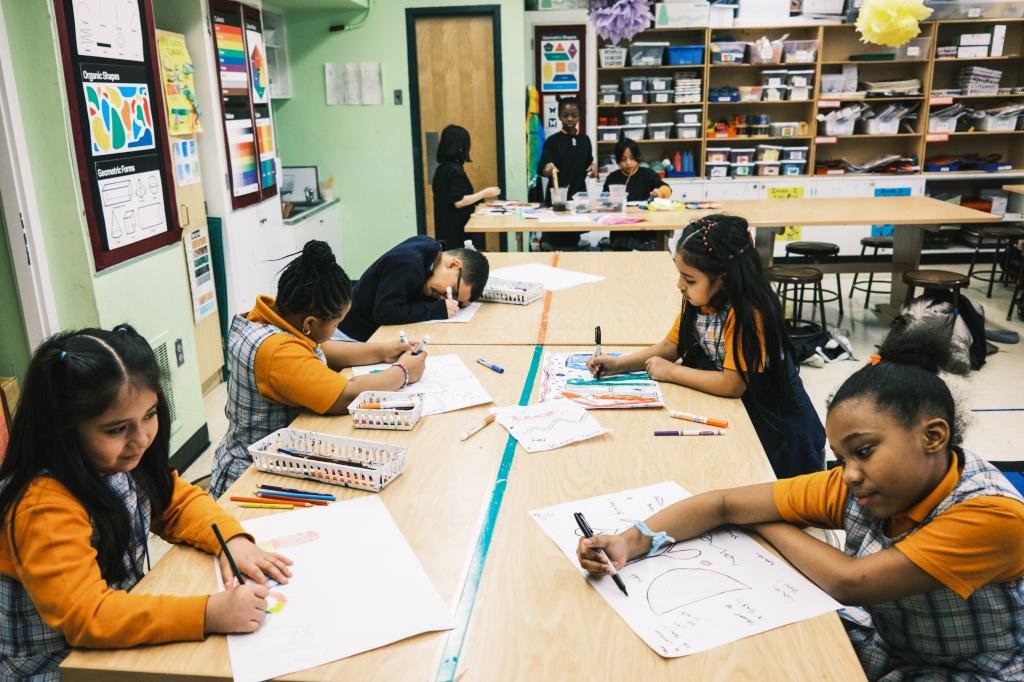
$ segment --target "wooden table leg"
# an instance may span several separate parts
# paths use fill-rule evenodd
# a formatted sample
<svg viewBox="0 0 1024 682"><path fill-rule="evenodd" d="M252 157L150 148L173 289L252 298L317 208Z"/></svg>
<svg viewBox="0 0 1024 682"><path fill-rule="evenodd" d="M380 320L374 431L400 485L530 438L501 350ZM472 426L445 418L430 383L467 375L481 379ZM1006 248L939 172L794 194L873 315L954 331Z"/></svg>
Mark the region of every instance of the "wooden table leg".
<svg viewBox="0 0 1024 682"><path fill-rule="evenodd" d="M899 225L894 228L894 241L892 265L890 304L898 309L902 307L908 286L903 281L903 273L912 270L918 269L920 263L923 240L924 230L921 226L913 225Z"/></svg>
<svg viewBox="0 0 1024 682"><path fill-rule="evenodd" d="M497 252L501 251L500 242L500 234L496 232L489 232L485 234L485 250L488 252Z"/></svg>
<svg viewBox="0 0 1024 682"><path fill-rule="evenodd" d="M524 232L515 232L516 240L516 245L518 253L524 251Z"/></svg>
<svg viewBox="0 0 1024 682"><path fill-rule="evenodd" d="M755 228L755 247L758 252L762 266L763 268L771 267L773 263L775 236L777 233L782 234L783 228Z"/></svg>

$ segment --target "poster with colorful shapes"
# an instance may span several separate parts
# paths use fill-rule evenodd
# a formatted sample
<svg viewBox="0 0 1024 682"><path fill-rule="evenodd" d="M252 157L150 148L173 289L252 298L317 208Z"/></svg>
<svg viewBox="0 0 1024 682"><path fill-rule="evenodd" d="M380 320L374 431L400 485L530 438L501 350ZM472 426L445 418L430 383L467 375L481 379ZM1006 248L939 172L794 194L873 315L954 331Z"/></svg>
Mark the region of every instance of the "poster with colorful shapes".
<svg viewBox="0 0 1024 682"><path fill-rule="evenodd" d="M581 50L579 37L572 35L544 35L541 41L541 92L580 92L581 62Z"/></svg>
<svg viewBox="0 0 1024 682"><path fill-rule="evenodd" d="M249 54L249 64L252 99L253 104L265 104L269 102L269 74L262 34L256 30L251 30L247 23L246 37Z"/></svg>
<svg viewBox="0 0 1024 682"><path fill-rule="evenodd" d="M76 0L73 4L74 30L78 55L83 56L142 62L144 58L143 47L143 31L138 0Z"/></svg>
<svg viewBox="0 0 1024 682"><path fill-rule="evenodd" d="M212 270L209 238L205 227L188 233L185 239L185 247L193 304L194 319L197 324L203 319L217 311L214 279Z"/></svg>
<svg viewBox="0 0 1024 682"><path fill-rule="evenodd" d="M155 128L149 87L144 81L144 69L111 65L82 64L81 71L90 141L90 151L93 156L100 156L151 149L155 148Z"/></svg>
<svg viewBox="0 0 1024 682"><path fill-rule="evenodd" d="M177 34L161 36L158 40L158 50L160 62L162 83L167 112L168 132L171 136L188 135L203 131L200 124L200 108L196 98L194 79L194 67L183 36Z"/></svg>
<svg viewBox="0 0 1024 682"><path fill-rule="evenodd" d="M199 168L199 161L195 137L172 141L172 149L174 160L175 178L177 186L181 187L199 183L201 179Z"/></svg>
<svg viewBox="0 0 1024 682"><path fill-rule="evenodd" d="M153 154L124 159L103 160L95 162L95 175L97 182L105 245L107 250L113 250L159 234L168 230L159 158Z"/></svg>
<svg viewBox="0 0 1024 682"><path fill-rule="evenodd" d="M220 77L222 94L226 96L246 96L248 88L248 73L246 65L246 57L240 15L216 9L213 13L213 25L218 58L218 66Z"/></svg>
<svg viewBox="0 0 1024 682"><path fill-rule="evenodd" d="M272 124L268 114L257 112L256 127L258 152L259 151L261 186L264 190L276 185L273 135Z"/></svg>
<svg viewBox="0 0 1024 682"><path fill-rule="evenodd" d="M252 193L259 189L257 163L253 120L249 118L237 118L224 121L226 126L232 173L232 190L234 196L240 196Z"/></svg>

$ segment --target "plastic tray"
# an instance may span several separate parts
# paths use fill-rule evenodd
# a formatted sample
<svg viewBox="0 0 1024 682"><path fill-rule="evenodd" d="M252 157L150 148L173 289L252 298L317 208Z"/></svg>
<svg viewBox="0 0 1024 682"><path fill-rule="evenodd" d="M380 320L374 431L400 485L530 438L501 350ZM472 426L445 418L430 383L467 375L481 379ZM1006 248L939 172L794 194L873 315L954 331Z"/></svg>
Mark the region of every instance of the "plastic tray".
<svg viewBox="0 0 1024 682"><path fill-rule="evenodd" d="M359 439L336 436L302 430L285 428L275 431L247 448L258 470L291 477L314 480L323 483L378 492L403 472L407 451L407 447ZM280 453L279 448L288 448L335 460L344 460L352 464L319 461Z"/></svg>
<svg viewBox="0 0 1024 682"><path fill-rule="evenodd" d="M669 65L691 65L702 64L704 60L704 47L701 45L674 45L668 47L668 61Z"/></svg>
<svg viewBox="0 0 1024 682"><path fill-rule="evenodd" d="M629 56L631 65L636 66L659 66L663 64L665 50L668 46L668 43L654 43L636 42L629 45Z"/></svg>
<svg viewBox="0 0 1024 682"><path fill-rule="evenodd" d="M743 63L745 59L747 43L739 41L723 41L711 43L711 63Z"/></svg>
<svg viewBox="0 0 1024 682"><path fill-rule="evenodd" d="M541 298L545 292L543 285L535 282L528 282L507 280L491 276L488 280L481 297L482 301L520 305L527 305Z"/></svg>
<svg viewBox="0 0 1024 682"><path fill-rule="evenodd" d="M786 63L812 63L816 61L817 53L817 40L787 40L784 44L784 55Z"/></svg>
<svg viewBox="0 0 1024 682"><path fill-rule="evenodd" d="M645 136L646 126L640 125L636 125L630 126L624 125L620 128L622 137L628 138L634 140L643 140Z"/></svg>
<svg viewBox="0 0 1024 682"><path fill-rule="evenodd" d="M702 112L701 108L691 108L687 109L677 109L675 112L675 123L680 124L700 124Z"/></svg>
<svg viewBox="0 0 1024 682"><path fill-rule="evenodd" d="M396 392L365 391L357 395L349 407L349 411L353 418L353 428L364 429L409 430L414 428L422 413L422 401L419 396ZM369 403L377 403L389 400L409 400L413 401L415 407L411 410L399 410L365 409L360 406Z"/></svg>
<svg viewBox="0 0 1024 682"><path fill-rule="evenodd" d="M672 130L675 124L667 122L662 123L651 123L647 125L649 139L656 140L665 140L670 138L672 134Z"/></svg>
<svg viewBox="0 0 1024 682"><path fill-rule="evenodd" d="M623 123L626 125L647 125L648 119L648 110L644 109L639 110L632 110L623 112Z"/></svg>
<svg viewBox="0 0 1024 682"><path fill-rule="evenodd" d="M599 49L601 68L618 68L626 66L627 49L625 47L607 46Z"/></svg>
<svg viewBox="0 0 1024 682"><path fill-rule="evenodd" d="M620 133L621 127L622 126L615 125L611 126L597 126L597 136L599 142L613 142L618 141Z"/></svg>

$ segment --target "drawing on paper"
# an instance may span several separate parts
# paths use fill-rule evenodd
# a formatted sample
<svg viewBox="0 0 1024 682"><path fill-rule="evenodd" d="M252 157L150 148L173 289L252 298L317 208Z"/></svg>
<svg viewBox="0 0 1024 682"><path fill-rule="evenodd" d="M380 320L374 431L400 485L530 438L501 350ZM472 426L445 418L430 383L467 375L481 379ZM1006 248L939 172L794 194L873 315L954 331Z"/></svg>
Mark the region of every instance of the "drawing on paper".
<svg viewBox="0 0 1024 682"><path fill-rule="evenodd" d="M137 0L77 0L73 3L74 25L78 55L142 62L143 58L143 31Z"/></svg>
<svg viewBox="0 0 1024 682"><path fill-rule="evenodd" d="M400 392L420 396L423 401L423 415L428 416L492 402L492 399L476 377L466 366L457 355L429 356L426 361L426 367L420 381L404 388ZM354 376L358 376L388 369L391 365L385 364L352 367Z"/></svg>
<svg viewBox="0 0 1024 682"><path fill-rule="evenodd" d="M647 591L647 600L652 612L658 615L662 615L683 607L720 596L732 591L749 590L750 587L726 574L704 568L674 568L661 573L649 583Z"/></svg>
<svg viewBox="0 0 1024 682"><path fill-rule="evenodd" d="M587 367L587 361L593 356L589 353L550 353L545 355L539 397L542 402L564 397L588 409L663 407L663 398L659 383L650 379L646 372L637 372L595 379ZM611 353L615 357L621 354Z"/></svg>
<svg viewBox="0 0 1024 682"><path fill-rule="evenodd" d="M112 160L96 162L97 189L99 194L107 249L112 250L155 235L168 230L159 162L156 156L143 156L128 160Z"/></svg>
<svg viewBox="0 0 1024 682"><path fill-rule="evenodd" d="M155 146L154 128L148 84L127 84L83 83L91 138L91 148L93 156L150 149Z"/></svg>
<svg viewBox="0 0 1024 682"><path fill-rule="evenodd" d="M257 546L265 551L272 552L278 552L283 549L306 544L318 540L320 536L316 531L310 530L275 538L257 543Z"/></svg>
<svg viewBox="0 0 1024 682"><path fill-rule="evenodd" d="M278 613L283 609L287 602L287 598L280 592L276 591L270 591L267 596L267 600L268 604L265 610L265 614L274 614Z"/></svg>
<svg viewBox="0 0 1024 682"><path fill-rule="evenodd" d="M565 445L599 436L607 432L585 409L569 400L560 399L526 406L513 406L496 408L494 412L499 423L506 428L509 432L527 452L536 452L554 449Z"/></svg>

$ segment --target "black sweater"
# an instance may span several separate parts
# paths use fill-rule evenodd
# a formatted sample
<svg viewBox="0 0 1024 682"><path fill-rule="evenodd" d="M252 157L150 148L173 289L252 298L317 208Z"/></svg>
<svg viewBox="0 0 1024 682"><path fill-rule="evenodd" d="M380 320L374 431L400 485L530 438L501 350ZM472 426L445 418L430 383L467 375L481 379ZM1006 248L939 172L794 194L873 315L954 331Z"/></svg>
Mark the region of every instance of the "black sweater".
<svg viewBox="0 0 1024 682"><path fill-rule="evenodd" d="M426 236L415 236L404 241L384 254L367 269L354 287L352 307L339 326L340 330L352 338L362 341L369 339L381 325L404 324L448 317L445 301L432 299L423 294L424 283L432 273L437 256L444 250L444 244Z"/></svg>
<svg viewBox="0 0 1024 682"><path fill-rule="evenodd" d="M608 192L609 185L622 184L626 185L627 201L645 201L649 199L652 191L662 186L668 186L657 173L647 167L641 167L631 176L627 179L621 170L614 171L608 175L602 191Z"/></svg>
<svg viewBox="0 0 1024 682"><path fill-rule="evenodd" d="M461 208L456 208L455 203L462 200L465 196L473 194L474 190L462 164L450 161L438 165L432 180L433 201L435 232L437 238L444 241L450 248L461 248L467 237L464 229L474 210L474 203Z"/></svg>

